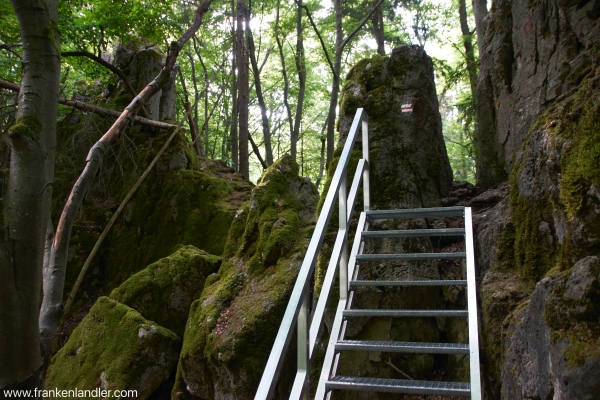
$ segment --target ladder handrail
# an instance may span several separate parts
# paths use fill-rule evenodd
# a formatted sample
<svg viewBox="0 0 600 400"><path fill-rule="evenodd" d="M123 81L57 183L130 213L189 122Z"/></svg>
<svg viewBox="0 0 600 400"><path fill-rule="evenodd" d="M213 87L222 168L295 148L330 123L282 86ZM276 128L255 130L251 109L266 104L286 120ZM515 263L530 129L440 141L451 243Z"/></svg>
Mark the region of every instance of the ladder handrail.
<svg viewBox="0 0 600 400"><path fill-rule="evenodd" d="M369 177L368 116L362 107L357 110L319 216L285 312L255 396L255 400L267 400L272 398L288 347L295 327L298 326L298 363L297 374L291 398L308 398L308 383L310 367L317 337L313 332L319 332L323 321L323 315L313 315L313 322L318 322L318 327L309 329L309 286L314 273L318 255L334 209L335 202L339 197L340 214L338 240L342 241L338 247L340 254L332 257L340 260L340 268L348 271L347 230L350 212L353 208L357 193L351 193L351 204L348 203L346 179L349 160L361 125L363 158L365 162L360 167L364 169L362 177L364 193L363 198L365 211L370 209ZM322 291L329 293L328 282L323 285ZM326 307L317 307L317 311L324 314ZM347 272L345 272L346 282L339 286L347 288ZM331 262L328 268L335 268L338 263ZM358 190L358 183L351 188Z"/></svg>

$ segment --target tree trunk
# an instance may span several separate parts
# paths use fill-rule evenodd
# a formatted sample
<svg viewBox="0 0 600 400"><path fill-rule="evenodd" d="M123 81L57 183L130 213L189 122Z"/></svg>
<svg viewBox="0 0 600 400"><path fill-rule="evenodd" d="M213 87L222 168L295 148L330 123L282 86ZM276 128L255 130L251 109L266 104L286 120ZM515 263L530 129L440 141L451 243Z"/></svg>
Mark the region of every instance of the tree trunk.
<svg viewBox="0 0 600 400"><path fill-rule="evenodd" d="M238 96L239 140L239 172L244 179L249 179L249 140L248 142L249 130L248 121L249 117L248 113L249 101L249 85L248 70L247 53L244 42L246 7L244 0L237 0L237 31L236 36L238 60Z"/></svg>
<svg viewBox="0 0 600 400"><path fill-rule="evenodd" d="M466 0L459 0L459 15L461 31L465 50L465 56L471 91L473 97L473 101L475 101L477 82L477 65L475 60L473 44L472 43L472 37L473 33L469 30L467 19Z"/></svg>
<svg viewBox="0 0 600 400"><path fill-rule="evenodd" d="M488 13L487 4L487 0L473 0L472 2L475 21L478 45L479 52L480 56L483 49L483 39L485 30L484 17L486 17Z"/></svg>
<svg viewBox="0 0 600 400"><path fill-rule="evenodd" d="M253 37L248 20L246 28L248 51L252 67L257 98L261 112L262 124L264 141L266 162L267 167L273 164L273 156L271 142L271 136L265 102L263 97L261 80L260 79L260 69L257 62Z"/></svg>
<svg viewBox="0 0 600 400"><path fill-rule="evenodd" d="M276 29L275 36L278 47L281 62L282 66L282 74L284 81L283 96L283 100L286 111L287 118L289 126L290 134L290 140L293 136L294 129L293 126L293 120L291 110L288 99L289 91L289 80L288 78L282 42L279 36L279 9L280 5L279 0L277 4L276 15Z"/></svg>
<svg viewBox="0 0 600 400"><path fill-rule="evenodd" d="M239 152L238 129L238 114L239 110L238 99L238 88L236 74L238 60L237 41L232 39L232 70L231 74L232 80L232 86L231 90L232 94L232 119L230 141L231 139L231 150L232 166L235 171L239 171ZM236 28L236 19L235 14L232 13L232 37L235 38ZM232 10L235 9L235 0L232 0Z"/></svg>
<svg viewBox="0 0 600 400"><path fill-rule="evenodd" d="M372 17L373 32L377 45L377 53L385 57L384 25L383 14L382 6L378 6Z"/></svg>
<svg viewBox="0 0 600 400"><path fill-rule="evenodd" d="M291 156L296 160L297 143L300 133L300 129L303 112L303 107L305 92L306 82L305 56L304 51L302 29L302 0L298 0L297 17L296 25L297 31L297 39L295 59L299 83L299 89L297 100L296 112L293 132L291 140Z"/></svg>
<svg viewBox="0 0 600 400"><path fill-rule="evenodd" d="M332 81L330 103L327 121L327 157L326 168L328 168L333 158L333 154L335 146L335 129L336 111L338 100L340 80L341 60L343 48L342 47L343 40L342 21L342 7L341 0L334 0L336 27L336 40L334 60L334 71Z"/></svg>
<svg viewBox="0 0 600 400"><path fill-rule="evenodd" d="M10 0L18 19L23 44L21 89L19 93L17 119L8 131L8 138L12 147L7 194L3 202L4 225L0 234L0 332L0 389L7 387L36 387L41 384L42 362L38 324L45 237L50 213L54 172L54 156L56 144L56 125L60 71L60 34L57 23L58 19L56 0Z"/></svg>

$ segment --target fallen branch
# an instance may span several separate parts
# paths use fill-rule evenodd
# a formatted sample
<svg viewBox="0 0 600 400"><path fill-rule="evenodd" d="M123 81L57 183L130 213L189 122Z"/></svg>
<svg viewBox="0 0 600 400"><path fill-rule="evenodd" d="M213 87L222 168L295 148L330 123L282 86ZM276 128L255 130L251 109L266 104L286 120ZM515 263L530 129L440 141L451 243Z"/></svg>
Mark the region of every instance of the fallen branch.
<svg viewBox="0 0 600 400"><path fill-rule="evenodd" d="M192 109L189 108L186 115L182 120L146 169L129 192L111 218L87 258L72 289L65 306L63 314L60 321L60 326L58 330L61 331L66 318L85 275L93 259L105 238L119 216L129 201L134 195L145 179L152 170L175 136L181 129L186 119L190 117Z"/></svg>
<svg viewBox="0 0 600 400"><path fill-rule="evenodd" d="M118 118L123 113L118 111L113 110L93 105L83 102L75 100L69 100L63 97L58 97L58 103L78 109L82 111L91 112L104 116ZM162 129L167 129L175 127L175 125L146 118L137 116L136 116L131 119L144 125L155 127ZM20 86L16 84L0 79L0 87L17 92L20 90Z"/></svg>
<svg viewBox="0 0 600 400"><path fill-rule="evenodd" d="M410 380L413 380L413 378L395 366L391 361L391 356L388 360L388 361L383 362L388 365L405 377Z"/></svg>

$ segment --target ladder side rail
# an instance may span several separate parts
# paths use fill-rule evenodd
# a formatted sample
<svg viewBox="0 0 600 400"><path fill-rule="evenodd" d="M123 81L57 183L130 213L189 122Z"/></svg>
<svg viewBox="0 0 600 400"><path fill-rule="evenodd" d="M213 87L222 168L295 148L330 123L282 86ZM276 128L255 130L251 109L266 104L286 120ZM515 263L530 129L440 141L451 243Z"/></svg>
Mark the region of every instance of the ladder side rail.
<svg viewBox="0 0 600 400"><path fill-rule="evenodd" d="M300 269L285 312L255 396L255 400L267 400L272 398L285 355L289 346L292 334L297 322L297 318L304 299L304 295L308 293L306 289L310 283L310 279L314 272L317 259L328 224L334 208L335 201L338 196L338 191L342 182L342 176L345 175L352 150L357 137L358 127L365 113L363 108L358 108L345 144L319 216L304 259Z"/></svg>
<svg viewBox="0 0 600 400"><path fill-rule="evenodd" d="M368 161L364 159L360 159L357 165L357 167L348 196L348 204L346 216L346 223L349 223L352 215L355 203L357 199L360 187L364 180L364 173L368 168Z"/></svg>
<svg viewBox="0 0 600 400"><path fill-rule="evenodd" d="M471 208L465 206L465 240L467 279L468 324L469 336L470 360L470 376L471 400L482 400L481 387L478 327L476 291L475 263Z"/></svg>

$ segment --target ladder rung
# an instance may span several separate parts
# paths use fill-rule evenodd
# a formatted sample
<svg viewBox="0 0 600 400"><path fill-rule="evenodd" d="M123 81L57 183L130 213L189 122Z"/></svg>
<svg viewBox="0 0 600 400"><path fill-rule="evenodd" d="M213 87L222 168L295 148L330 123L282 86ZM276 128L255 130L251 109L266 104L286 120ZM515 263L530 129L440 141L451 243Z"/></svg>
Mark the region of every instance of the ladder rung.
<svg viewBox="0 0 600 400"><path fill-rule="evenodd" d="M416 342L403 342L375 341L344 340L336 343L335 347L337 351L347 350L366 351L392 352L411 353L446 354L469 354L469 348L468 344L452 343L438 343Z"/></svg>
<svg viewBox="0 0 600 400"><path fill-rule="evenodd" d="M388 210L377 210L367 211L366 214L367 219L371 220L382 219L400 219L421 218L444 217L460 217L464 216L464 207L460 206L453 207L442 207L432 208L410 209Z"/></svg>
<svg viewBox="0 0 600 400"><path fill-rule="evenodd" d="M457 259L466 257L466 252L453 252L451 253L416 253L394 254L362 254L356 255L356 262L369 261L392 260L420 260L443 259Z"/></svg>
<svg viewBox="0 0 600 400"><path fill-rule="evenodd" d="M412 237L420 237L443 236L463 236L465 232L464 228L447 228L443 229L415 229L411 230L367 231L362 232L362 239L379 238L389 238Z"/></svg>
<svg viewBox="0 0 600 400"><path fill-rule="evenodd" d="M417 394L451 396L470 396L470 384L466 382L423 381L361 377L337 376L330 379L326 384L327 390L338 389L395 393Z"/></svg>
<svg viewBox="0 0 600 400"><path fill-rule="evenodd" d="M385 281L363 280L358 280L356 281L349 281L350 287L367 286L467 286L467 280L425 280L403 281Z"/></svg>
<svg viewBox="0 0 600 400"><path fill-rule="evenodd" d="M343 317L468 317L468 310L414 310L392 309L352 309L343 311Z"/></svg>

